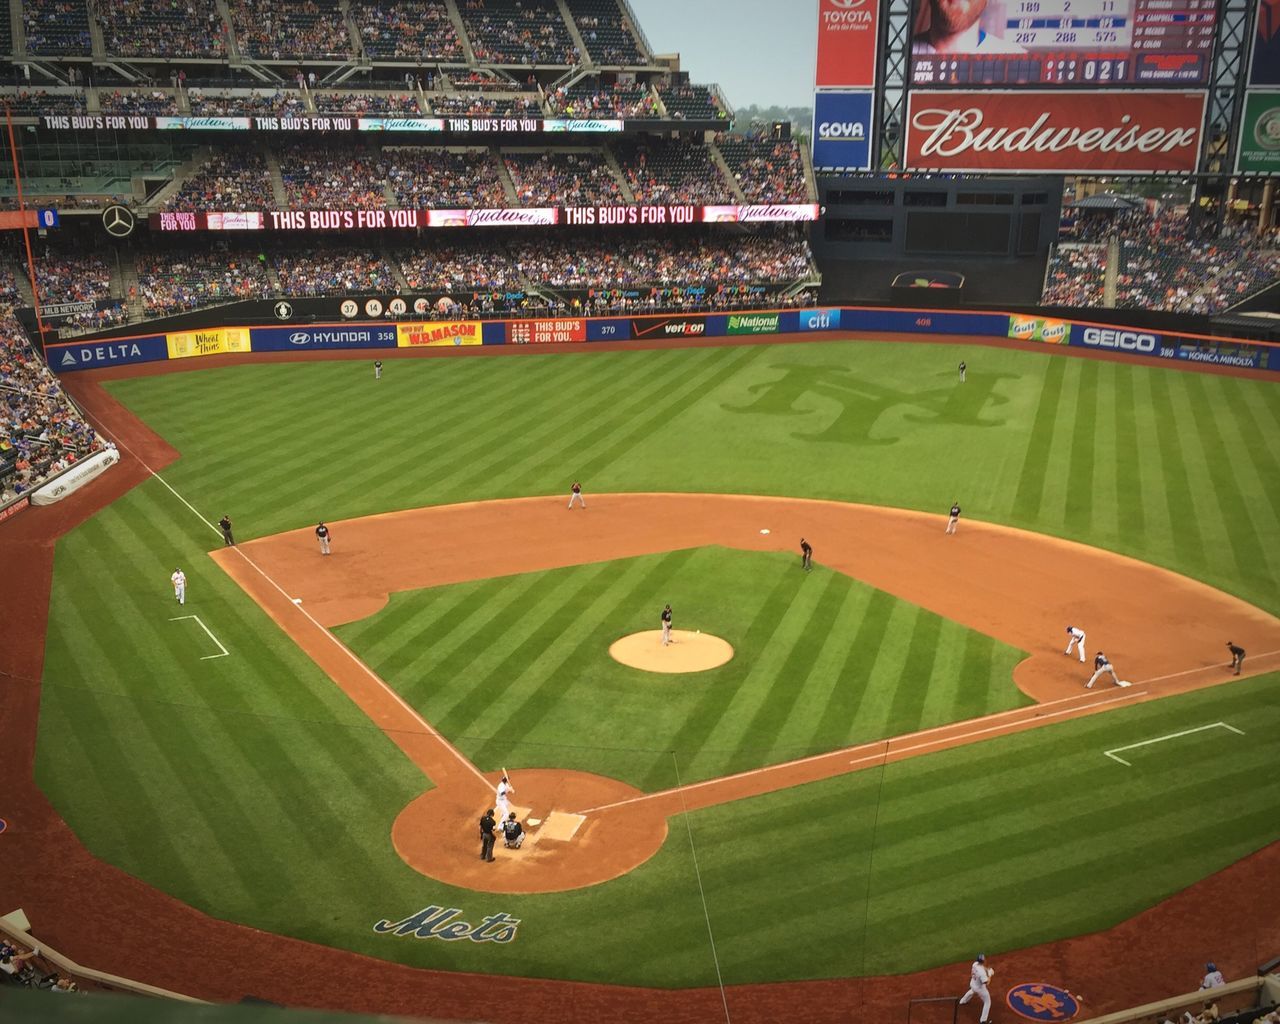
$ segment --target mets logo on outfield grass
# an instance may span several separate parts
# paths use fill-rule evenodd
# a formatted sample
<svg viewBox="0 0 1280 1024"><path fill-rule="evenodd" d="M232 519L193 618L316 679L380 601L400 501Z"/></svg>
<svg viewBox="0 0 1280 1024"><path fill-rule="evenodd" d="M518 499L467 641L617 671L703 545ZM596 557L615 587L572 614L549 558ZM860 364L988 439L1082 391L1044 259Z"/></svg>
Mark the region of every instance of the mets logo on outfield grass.
<svg viewBox="0 0 1280 1024"><path fill-rule="evenodd" d="M511 943L516 937L521 920L502 912L486 916L478 924L461 919L462 909L430 905L399 921L381 920L373 926L374 933L421 939L435 939L448 942L467 940L476 943L491 942L501 944Z"/></svg>
<svg viewBox="0 0 1280 1024"><path fill-rule="evenodd" d="M1006 997L1009 1007L1020 1016L1030 1020L1046 1022L1064 1022L1072 1020L1078 1013L1080 1008L1079 1000L1067 990L1050 984L1036 982L1020 983L1011 988Z"/></svg>

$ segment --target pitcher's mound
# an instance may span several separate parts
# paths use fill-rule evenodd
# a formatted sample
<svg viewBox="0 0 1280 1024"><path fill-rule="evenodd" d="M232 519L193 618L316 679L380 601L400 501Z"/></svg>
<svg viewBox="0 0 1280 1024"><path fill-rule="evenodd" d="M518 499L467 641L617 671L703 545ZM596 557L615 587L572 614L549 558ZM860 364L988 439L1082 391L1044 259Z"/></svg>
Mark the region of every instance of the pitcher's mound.
<svg viewBox="0 0 1280 1024"><path fill-rule="evenodd" d="M617 661L630 667L647 671L667 673L685 673L703 671L725 664L734 656L734 650L728 642L714 635L683 630L672 630L672 643L663 647L661 630L651 630L628 635L614 642L609 649L609 654Z"/></svg>

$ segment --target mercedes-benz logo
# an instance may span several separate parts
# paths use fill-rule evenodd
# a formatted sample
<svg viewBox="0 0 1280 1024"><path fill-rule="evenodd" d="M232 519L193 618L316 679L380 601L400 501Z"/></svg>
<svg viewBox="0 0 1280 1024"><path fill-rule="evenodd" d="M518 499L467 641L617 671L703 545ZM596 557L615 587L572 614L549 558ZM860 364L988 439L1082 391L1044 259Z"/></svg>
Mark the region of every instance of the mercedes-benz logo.
<svg viewBox="0 0 1280 1024"><path fill-rule="evenodd" d="M104 209L102 215L102 223L106 232L114 237L124 238L132 234L136 226L136 216L127 208L120 205L113 205Z"/></svg>
<svg viewBox="0 0 1280 1024"><path fill-rule="evenodd" d="M291 319L293 312L292 305L286 301L278 301L274 307L274 313L277 319L284 321Z"/></svg>

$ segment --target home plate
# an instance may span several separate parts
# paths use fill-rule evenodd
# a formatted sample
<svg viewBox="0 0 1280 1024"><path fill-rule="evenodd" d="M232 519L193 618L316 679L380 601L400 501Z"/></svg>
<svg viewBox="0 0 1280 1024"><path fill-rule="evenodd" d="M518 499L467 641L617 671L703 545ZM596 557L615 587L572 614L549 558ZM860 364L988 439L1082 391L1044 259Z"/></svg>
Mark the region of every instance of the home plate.
<svg viewBox="0 0 1280 1024"><path fill-rule="evenodd" d="M529 825L536 827L542 824L542 818L527 818L526 820Z"/></svg>
<svg viewBox="0 0 1280 1024"><path fill-rule="evenodd" d="M766 535L770 534L770 530L766 528L764 528L759 531L761 535Z"/></svg>
<svg viewBox="0 0 1280 1024"><path fill-rule="evenodd" d="M585 819L583 815L566 812L552 811L539 833L539 840L548 840L567 841L573 838Z"/></svg>

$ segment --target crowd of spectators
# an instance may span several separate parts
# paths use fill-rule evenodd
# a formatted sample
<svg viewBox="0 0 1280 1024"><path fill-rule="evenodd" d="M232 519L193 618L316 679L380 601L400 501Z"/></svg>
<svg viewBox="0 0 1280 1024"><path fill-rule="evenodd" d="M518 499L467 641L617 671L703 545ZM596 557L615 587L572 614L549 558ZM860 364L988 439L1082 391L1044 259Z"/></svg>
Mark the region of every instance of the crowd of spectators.
<svg viewBox="0 0 1280 1024"><path fill-rule="evenodd" d="M460 61L464 59L464 52L445 5L435 0L357 0L350 7L366 54L374 59L386 59L424 61Z"/></svg>
<svg viewBox="0 0 1280 1024"><path fill-rule="evenodd" d="M73 463L107 446L63 394L55 377L31 349L19 324L8 309L0 309L0 504L5 504L37 487ZM0 940L0 981L62 991L75 991L74 983L56 974L40 961L39 952L7 940Z"/></svg>
<svg viewBox="0 0 1280 1024"><path fill-rule="evenodd" d="M388 167L387 180L399 207L422 209L485 208L502 208L508 205L496 165L486 150L462 152L412 147L400 148L387 147L381 157Z"/></svg>
<svg viewBox="0 0 1280 1024"><path fill-rule="evenodd" d="M34 55L69 56L86 56L90 54L92 45L87 8L84 0L27 0L22 6L22 12L27 52Z"/></svg>
<svg viewBox="0 0 1280 1024"><path fill-rule="evenodd" d="M127 91L113 90L115 91L99 90L99 103L101 112L115 114L135 114L153 116L177 115L178 111L176 98L170 93L159 90L143 91L132 89Z"/></svg>
<svg viewBox="0 0 1280 1024"><path fill-rule="evenodd" d="M223 245L213 248L197 248L140 253L136 260L139 295L147 316L164 316L219 303L269 297L273 291L263 259L247 252L233 250Z"/></svg>
<svg viewBox="0 0 1280 1024"><path fill-rule="evenodd" d="M657 100L647 86L639 83L617 83L611 86L605 86L595 80L585 80L567 88L559 88L549 93L547 99L548 108L553 114L573 119L645 119L659 117Z"/></svg>
<svg viewBox="0 0 1280 1024"><path fill-rule="evenodd" d="M624 17L616 0L568 0L567 7L578 29L590 56L597 64L612 65L646 65L649 61L640 49L628 19Z"/></svg>
<svg viewBox="0 0 1280 1024"><path fill-rule="evenodd" d="M263 209L272 195L270 173L265 157L255 149L245 146L222 146L195 173L183 181L179 189L165 204L166 209L182 211L238 211Z"/></svg>
<svg viewBox="0 0 1280 1024"><path fill-rule="evenodd" d="M337 4L329 2L318 3L314 0L230 0L232 23L240 49L247 55L255 58L276 60L299 58L345 58L351 56L351 41L346 22Z"/></svg>
<svg viewBox="0 0 1280 1024"><path fill-rule="evenodd" d="M500 64L549 65L573 65L580 62L580 57L557 7L537 5L523 6L519 0L465 0L458 6L477 61Z"/></svg>
<svg viewBox="0 0 1280 1024"><path fill-rule="evenodd" d="M283 294L290 296L325 296L374 292L396 292L398 286L392 269L380 255L368 250L336 247L277 254L272 261Z"/></svg>
<svg viewBox="0 0 1280 1024"><path fill-rule="evenodd" d="M1106 244L1090 243L1067 243L1056 246L1051 255L1042 301L1046 305L1093 307L1103 305L1107 255Z"/></svg>
<svg viewBox="0 0 1280 1024"><path fill-rule="evenodd" d="M638 204L714 204L734 201L728 183L706 147L667 141L621 146L619 153L620 163Z"/></svg>
<svg viewBox="0 0 1280 1024"><path fill-rule="evenodd" d="M397 250L394 254L411 291L435 293L522 291L523 285L516 262L505 246L479 245L472 243L446 243Z"/></svg>
<svg viewBox="0 0 1280 1024"><path fill-rule="evenodd" d="M726 138L717 143L721 153L748 203L759 204L788 203L805 203L811 201L798 142L756 139Z"/></svg>
<svg viewBox="0 0 1280 1024"><path fill-rule="evenodd" d="M126 57L155 56L171 58L224 58L227 53L225 26L213 0L156 0L143 4L133 0L96 0L95 7L107 54Z"/></svg>
<svg viewBox="0 0 1280 1024"><path fill-rule="evenodd" d="M239 90L207 91L193 86L187 91L192 115L199 116L274 115L279 116L302 116L308 113L306 103L298 92L286 90L263 91L255 90Z"/></svg>
<svg viewBox="0 0 1280 1024"><path fill-rule="evenodd" d="M7 100L15 117L37 117L47 115L61 115L86 113L86 101L83 91L75 90L52 92L41 89L21 89L16 91L0 94L0 98Z"/></svg>
<svg viewBox="0 0 1280 1024"><path fill-rule="evenodd" d="M669 116L676 120L726 120L728 115L721 105L719 98L708 86L686 84L659 84L657 89Z"/></svg>
<svg viewBox="0 0 1280 1024"><path fill-rule="evenodd" d="M313 98L317 110L323 113L344 113L358 115L380 115L400 117L420 117L423 112L416 97L408 93L382 92L361 92L357 93L314 93Z"/></svg>
<svg viewBox="0 0 1280 1024"><path fill-rule="evenodd" d="M12 268L6 265L0 264L0 304L10 305L16 302L19 296L16 276Z"/></svg>
<svg viewBox="0 0 1280 1024"><path fill-rule="evenodd" d="M499 97L476 94L460 95L432 96L431 103L433 114L446 117L515 117L538 118L542 116L541 108L535 99L521 96Z"/></svg>
<svg viewBox="0 0 1280 1024"><path fill-rule="evenodd" d="M600 150L586 150L578 152L563 152L505 153L503 159L514 184L519 204L523 206L577 206L622 204L625 200L620 185Z"/></svg>
<svg viewBox="0 0 1280 1024"><path fill-rule="evenodd" d="M388 170L380 155L347 149L339 151L324 149L302 140L278 146L277 151L286 199L291 207L331 210L381 208L388 204L384 184Z"/></svg>
<svg viewBox="0 0 1280 1024"><path fill-rule="evenodd" d="M111 271L101 257L93 253L74 255L49 251L36 255L34 262L37 284L44 302L51 303L94 301L111 298Z"/></svg>

